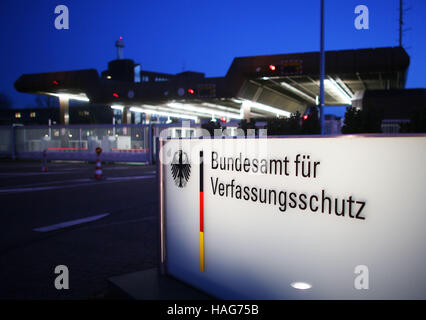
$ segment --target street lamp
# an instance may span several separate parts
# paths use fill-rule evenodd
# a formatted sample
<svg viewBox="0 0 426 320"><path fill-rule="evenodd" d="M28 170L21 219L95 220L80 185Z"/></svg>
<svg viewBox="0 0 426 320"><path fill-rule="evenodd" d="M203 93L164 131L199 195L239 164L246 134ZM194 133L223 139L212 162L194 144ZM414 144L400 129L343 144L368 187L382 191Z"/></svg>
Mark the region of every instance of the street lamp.
<svg viewBox="0 0 426 320"><path fill-rule="evenodd" d="M324 135L324 107L325 103L324 98L324 83L325 65L324 42L324 0L321 0L321 19L320 25L321 23L320 30L320 121L321 135Z"/></svg>

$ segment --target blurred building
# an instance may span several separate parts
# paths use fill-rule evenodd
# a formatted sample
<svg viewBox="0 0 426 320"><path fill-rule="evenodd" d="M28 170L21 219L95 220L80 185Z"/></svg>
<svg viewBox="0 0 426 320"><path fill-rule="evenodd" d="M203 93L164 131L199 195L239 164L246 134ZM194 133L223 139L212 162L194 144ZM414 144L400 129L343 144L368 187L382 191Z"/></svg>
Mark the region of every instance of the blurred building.
<svg viewBox="0 0 426 320"><path fill-rule="evenodd" d="M0 110L0 125L22 124L25 125L47 125L49 124L54 125L60 123L60 111L59 107L46 107L42 108L9 109ZM114 112L109 106L87 104L85 105L78 105L70 107L69 112L69 116L71 124L113 124Z"/></svg>
<svg viewBox="0 0 426 320"><path fill-rule="evenodd" d="M367 90L360 95L357 106L358 107L364 110L373 112L379 119L382 119L381 127L383 133L399 133L403 125L408 123L417 117L426 115L426 89L394 89L392 90Z"/></svg>
<svg viewBox="0 0 426 320"><path fill-rule="evenodd" d="M108 69L99 74L96 69L76 70L35 74L23 74L15 83L15 88L21 92L46 95L58 97L60 102L59 121L63 124L72 123L69 106L70 100L78 100L100 105L107 105L114 109L124 123L136 122L142 117L149 120L153 116L162 117L168 122L170 118L185 119L197 122L214 118L223 118L227 122L237 120L255 118L285 117L298 110L302 115L307 108L317 105L318 101L320 76L319 72L320 52L293 53L235 58L224 77L206 77L204 73L188 71L176 74L170 74L142 70L141 65L130 59L123 59L124 41L120 38L116 43L118 59L108 62ZM404 88L410 59L403 47L386 47L382 48L330 51L326 51L325 104L348 106L354 101L359 104L359 93L365 90L392 90Z"/></svg>

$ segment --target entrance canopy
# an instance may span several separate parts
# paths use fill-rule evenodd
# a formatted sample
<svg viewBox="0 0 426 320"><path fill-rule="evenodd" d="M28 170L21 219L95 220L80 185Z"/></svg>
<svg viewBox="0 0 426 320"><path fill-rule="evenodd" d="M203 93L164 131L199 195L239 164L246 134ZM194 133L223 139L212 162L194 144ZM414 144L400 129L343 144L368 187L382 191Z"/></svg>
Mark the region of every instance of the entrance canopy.
<svg viewBox="0 0 426 320"><path fill-rule="evenodd" d="M37 94L53 95L65 99L74 99L112 106L121 110L192 119L219 117L234 119L258 117L287 116L296 111L305 112L307 107L316 105L319 93L319 84L320 56L319 52L287 54L234 58L226 76L210 78L201 73L189 71L177 74L166 74L140 70L140 66L131 60L114 60L109 63L109 68L100 75L93 69L35 74L24 74L15 83L15 88L21 92ZM351 105L364 90L404 89L410 57L402 47L387 47L385 48L332 51L326 52L325 101L326 105Z"/></svg>

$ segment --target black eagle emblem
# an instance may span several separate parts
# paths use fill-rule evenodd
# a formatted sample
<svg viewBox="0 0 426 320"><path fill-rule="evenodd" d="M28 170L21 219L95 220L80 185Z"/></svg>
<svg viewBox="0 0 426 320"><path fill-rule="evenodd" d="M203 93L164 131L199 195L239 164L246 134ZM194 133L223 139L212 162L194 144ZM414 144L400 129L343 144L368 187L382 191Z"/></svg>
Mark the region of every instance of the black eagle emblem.
<svg viewBox="0 0 426 320"><path fill-rule="evenodd" d="M189 179L191 171L191 167L187 154L181 150L178 150L174 155L171 165L171 172L176 185L181 188L185 187Z"/></svg>

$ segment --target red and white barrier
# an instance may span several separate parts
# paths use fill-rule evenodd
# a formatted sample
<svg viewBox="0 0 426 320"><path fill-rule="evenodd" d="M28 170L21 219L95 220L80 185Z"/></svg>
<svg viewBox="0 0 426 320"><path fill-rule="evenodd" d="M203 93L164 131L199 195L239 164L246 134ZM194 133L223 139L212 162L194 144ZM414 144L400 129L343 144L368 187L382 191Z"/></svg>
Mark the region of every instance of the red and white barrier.
<svg viewBox="0 0 426 320"><path fill-rule="evenodd" d="M98 180L102 179L103 177L102 168L101 164L100 155L102 151L103 150L99 147L97 147L96 150L97 157L95 173L94 178Z"/></svg>
<svg viewBox="0 0 426 320"><path fill-rule="evenodd" d="M48 172L47 161L47 150L44 150L42 154L42 172Z"/></svg>

